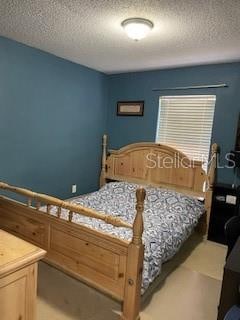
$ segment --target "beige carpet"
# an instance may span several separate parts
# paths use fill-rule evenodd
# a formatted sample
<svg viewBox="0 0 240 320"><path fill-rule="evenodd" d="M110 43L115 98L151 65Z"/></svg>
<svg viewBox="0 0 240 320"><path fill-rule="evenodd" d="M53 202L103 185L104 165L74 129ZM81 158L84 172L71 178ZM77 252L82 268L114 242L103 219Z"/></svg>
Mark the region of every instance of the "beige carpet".
<svg viewBox="0 0 240 320"><path fill-rule="evenodd" d="M142 305L141 320L157 320L161 319L168 320L216 320L217 310L221 285L222 274L226 251L226 247L207 241L202 241L197 237L193 237L184 247L175 259L174 263L170 263L165 268L173 271L158 286L150 296L146 299ZM38 305L38 320L114 320L119 318L120 305L115 301L44 263L40 263L39 270Z"/></svg>

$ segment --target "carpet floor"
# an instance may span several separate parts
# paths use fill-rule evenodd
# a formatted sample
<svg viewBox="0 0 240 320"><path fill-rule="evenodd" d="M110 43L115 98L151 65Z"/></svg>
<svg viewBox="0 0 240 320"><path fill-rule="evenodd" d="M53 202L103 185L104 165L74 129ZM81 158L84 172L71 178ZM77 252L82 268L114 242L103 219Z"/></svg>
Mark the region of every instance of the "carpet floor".
<svg viewBox="0 0 240 320"><path fill-rule="evenodd" d="M166 264L165 273L168 274L142 303L141 320L157 320L161 319L168 320L216 320L217 314L217 309L221 287L221 282L226 253L226 247L209 241L203 241L198 236L193 236L180 251L174 261ZM108 297L46 264L42 262L39 265L38 292L38 320L118 320L121 308L120 304Z"/></svg>

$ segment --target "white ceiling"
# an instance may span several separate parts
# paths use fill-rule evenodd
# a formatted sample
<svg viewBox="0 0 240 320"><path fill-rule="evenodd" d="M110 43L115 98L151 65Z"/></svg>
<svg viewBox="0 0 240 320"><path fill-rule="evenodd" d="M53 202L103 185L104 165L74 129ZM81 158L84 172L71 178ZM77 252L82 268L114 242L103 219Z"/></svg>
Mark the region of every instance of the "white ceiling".
<svg viewBox="0 0 240 320"><path fill-rule="evenodd" d="M240 0L100 0L0 0L0 35L7 37L67 59L107 73L113 73L129 71L135 71L220 62L240 60ZM135 42L127 37L120 25L123 20L130 17L142 17L152 20L155 26L149 36L139 42Z"/></svg>

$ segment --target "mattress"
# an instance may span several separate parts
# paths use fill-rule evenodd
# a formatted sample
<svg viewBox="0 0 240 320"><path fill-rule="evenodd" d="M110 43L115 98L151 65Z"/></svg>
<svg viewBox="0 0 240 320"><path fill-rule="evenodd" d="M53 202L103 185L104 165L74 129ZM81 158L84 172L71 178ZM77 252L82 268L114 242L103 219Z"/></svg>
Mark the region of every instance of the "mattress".
<svg viewBox="0 0 240 320"><path fill-rule="evenodd" d="M171 190L160 188L145 186L146 192L146 197L144 205L144 224L143 241L145 246L142 288L143 294L149 286L160 273L161 269L163 263L169 260L177 253L181 246L191 234L198 222L205 209L202 203L196 199ZM119 218L131 224L133 223L136 212L135 208L136 202L135 192L139 185L125 182L113 182L105 185L98 191L69 200L72 203L78 204ZM119 238L130 241L132 237L132 230L125 228L118 228L99 220L82 216L78 214L73 214L72 222L113 235ZM68 210L62 209L61 219L68 219ZM57 211L54 206L51 211L51 215L57 215Z"/></svg>

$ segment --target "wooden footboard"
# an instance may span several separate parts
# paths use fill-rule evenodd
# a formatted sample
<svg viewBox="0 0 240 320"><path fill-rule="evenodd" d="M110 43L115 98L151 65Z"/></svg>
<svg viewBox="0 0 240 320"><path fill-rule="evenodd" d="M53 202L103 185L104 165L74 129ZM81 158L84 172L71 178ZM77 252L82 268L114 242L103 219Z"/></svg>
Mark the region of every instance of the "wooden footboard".
<svg viewBox="0 0 240 320"><path fill-rule="evenodd" d="M42 195L35 194L28 190L16 188L2 183L0 183L0 188L16 192L31 198L27 205L5 197L0 197L0 227L5 230L39 246L47 251L46 261L56 267L96 288L120 301L123 301L123 312L120 319L129 320L135 320L139 319L141 285L144 247L142 243L143 221L142 215L143 211L143 204L145 196L145 190L140 188L137 192L137 212L134 225L130 226L123 221L97 213L92 210L88 211L90 216L96 215L103 220L116 225L128 227L133 229L133 238L131 243L114 237L110 235L71 222L73 212L80 212L81 207L87 216L87 209L80 206L72 205L57 199ZM55 205L59 200L61 203L60 209L64 207L70 209L69 213L70 217L68 221L62 219L49 214L51 209L49 205ZM39 210L40 204L40 199L47 204L47 211L43 212ZM35 209L30 204L34 198L37 204Z"/></svg>

